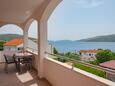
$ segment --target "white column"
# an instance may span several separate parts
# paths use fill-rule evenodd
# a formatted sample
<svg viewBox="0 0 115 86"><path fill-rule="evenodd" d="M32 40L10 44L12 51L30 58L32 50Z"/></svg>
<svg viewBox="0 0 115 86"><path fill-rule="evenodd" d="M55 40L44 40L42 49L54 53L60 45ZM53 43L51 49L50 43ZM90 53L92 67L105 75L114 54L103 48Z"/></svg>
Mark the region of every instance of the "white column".
<svg viewBox="0 0 115 86"><path fill-rule="evenodd" d="M24 44L23 42L24 49L25 51L28 46L28 31L27 30L23 30L23 38Z"/></svg>
<svg viewBox="0 0 115 86"><path fill-rule="evenodd" d="M39 55L38 59L39 57L38 62L39 60L38 69L38 76L41 78L45 77L44 76L44 62L43 64L44 60L45 56L46 58L45 53L47 50L48 43L47 38L47 21L39 21L38 24L38 55Z"/></svg>

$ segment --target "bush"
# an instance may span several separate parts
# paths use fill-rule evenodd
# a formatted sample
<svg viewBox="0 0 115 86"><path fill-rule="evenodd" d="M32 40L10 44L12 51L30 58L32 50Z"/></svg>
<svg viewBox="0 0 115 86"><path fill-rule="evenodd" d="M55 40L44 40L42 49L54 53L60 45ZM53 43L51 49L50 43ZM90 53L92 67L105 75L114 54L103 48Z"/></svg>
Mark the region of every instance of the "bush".
<svg viewBox="0 0 115 86"><path fill-rule="evenodd" d="M53 53L56 54L58 54L58 52L56 48L54 46L53 51Z"/></svg>
<svg viewBox="0 0 115 86"><path fill-rule="evenodd" d="M109 50L103 50L99 52L96 54L97 61L100 63L101 63L111 60L113 56L113 53Z"/></svg>
<svg viewBox="0 0 115 86"><path fill-rule="evenodd" d="M112 52L112 55L111 60L115 60L115 52Z"/></svg>
<svg viewBox="0 0 115 86"><path fill-rule="evenodd" d="M88 63L95 65L99 65L99 64L98 60L94 60L96 61L89 61Z"/></svg>
<svg viewBox="0 0 115 86"><path fill-rule="evenodd" d="M0 41L0 51L3 51L3 46L4 48L3 44L6 43L4 41Z"/></svg>

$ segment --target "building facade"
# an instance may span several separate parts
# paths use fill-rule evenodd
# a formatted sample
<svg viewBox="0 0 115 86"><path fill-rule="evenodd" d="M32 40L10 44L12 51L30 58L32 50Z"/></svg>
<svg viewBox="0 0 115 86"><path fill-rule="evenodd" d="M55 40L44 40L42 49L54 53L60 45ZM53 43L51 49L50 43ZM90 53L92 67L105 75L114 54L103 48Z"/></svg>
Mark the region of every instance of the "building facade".
<svg viewBox="0 0 115 86"><path fill-rule="evenodd" d="M23 49L23 39L19 38L17 38L12 40L11 40L5 43L4 46L4 51L15 51L16 52L22 49Z"/></svg>
<svg viewBox="0 0 115 86"><path fill-rule="evenodd" d="M96 55L98 51L99 53L99 50L81 50L79 51L80 57L80 59L84 61L92 61L96 60Z"/></svg>

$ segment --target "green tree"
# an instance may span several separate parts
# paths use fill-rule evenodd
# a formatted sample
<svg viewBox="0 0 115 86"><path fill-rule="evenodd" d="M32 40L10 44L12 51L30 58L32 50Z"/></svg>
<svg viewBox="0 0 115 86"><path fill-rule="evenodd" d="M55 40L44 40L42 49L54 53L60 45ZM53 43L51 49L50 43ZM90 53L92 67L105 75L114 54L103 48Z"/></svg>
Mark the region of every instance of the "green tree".
<svg viewBox="0 0 115 86"><path fill-rule="evenodd" d="M58 54L58 52L56 48L54 46L53 51L53 53L56 54Z"/></svg>
<svg viewBox="0 0 115 86"><path fill-rule="evenodd" d="M71 55L71 52L67 52L66 54L65 52L65 56L67 56L67 57Z"/></svg>
<svg viewBox="0 0 115 86"><path fill-rule="evenodd" d="M2 45L6 42L3 41L0 41L0 51L2 51L4 46Z"/></svg>
<svg viewBox="0 0 115 86"><path fill-rule="evenodd" d="M112 55L111 60L115 60L115 52L112 52Z"/></svg>
<svg viewBox="0 0 115 86"><path fill-rule="evenodd" d="M109 50L103 50L99 52L96 54L97 61L100 63L101 63L111 60L111 59L113 56L113 52L112 52Z"/></svg>

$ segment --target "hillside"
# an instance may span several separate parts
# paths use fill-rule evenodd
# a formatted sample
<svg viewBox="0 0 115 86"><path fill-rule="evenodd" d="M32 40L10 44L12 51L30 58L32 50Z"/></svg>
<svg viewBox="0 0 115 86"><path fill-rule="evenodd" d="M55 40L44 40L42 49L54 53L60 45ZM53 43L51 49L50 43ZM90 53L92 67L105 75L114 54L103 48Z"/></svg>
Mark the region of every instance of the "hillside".
<svg viewBox="0 0 115 86"><path fill-rule="evenodd" d="M86 42L115 42L115 34L113 34L111 35L98 36L94 37L85 39L77 40L76 39L76 43L77 41ZM13 39L16 38L23 38L23 36L18 34L0 34L0 40L4 41L8 41ZM66 43L70 43L75 41L67 40L60 40L58 41L49 41L49 43L57 42L58 43L64 43L62 44ZM36 39L31 37L28 38L34 41L36 41Z"/></svg>
<svg viewBox="0 0 115 86"><path fill-rule="evenodd" d="M111 35L99 36L94 37L85 39L80 40L78 41L89 42L115 42L115 34L113 34Z"/></svg>
<svg viewBox="0 0 115 86"><path fill-rule="evenodd" d="M23 38L23 36L18 34L0 34L0 40L3 41L7 41L11 40L15 38ZM32 40L37 40L34 38L28 37Z"/></svg>

